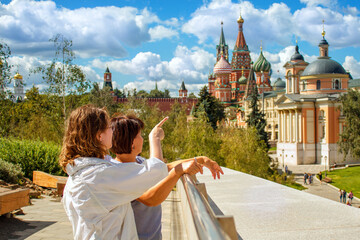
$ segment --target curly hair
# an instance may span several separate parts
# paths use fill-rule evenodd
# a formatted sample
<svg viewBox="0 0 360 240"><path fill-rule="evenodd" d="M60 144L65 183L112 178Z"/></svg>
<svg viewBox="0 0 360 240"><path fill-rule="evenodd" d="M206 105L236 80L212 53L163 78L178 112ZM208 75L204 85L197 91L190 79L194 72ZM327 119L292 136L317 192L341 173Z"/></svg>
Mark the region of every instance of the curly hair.
<svg viewBox="0 0 360 240"><path fill-rule="evenodd" d="M95 157L104 159L104 158L107 153L107 149L100 141L97 136L100 133L106 130L109 126L110 118L106 110L98 108L92 105L87 105L80 107L73 111L68 119L62 147L59 159L60 164L66 173L66 168L67 164L74 164L74 159L81 157Z"/></svg>
<svg viewBox="0 0 360 240"><path fill-rule="evenodd" d="M119 115L111 118L111 126L113 131L112 146L111 151L116 154L127 154L131 153L132 149L132 145L134 140L137 135L144 127L143 121L135 116L131 115Z"/></svg>

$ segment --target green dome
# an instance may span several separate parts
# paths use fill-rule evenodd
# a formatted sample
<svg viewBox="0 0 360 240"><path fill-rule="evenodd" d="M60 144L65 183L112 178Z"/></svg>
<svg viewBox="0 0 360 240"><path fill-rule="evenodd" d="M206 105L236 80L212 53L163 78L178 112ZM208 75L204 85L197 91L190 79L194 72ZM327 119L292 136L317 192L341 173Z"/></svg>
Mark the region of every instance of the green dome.
<svg viewBox="0 0 360 240"><path fill-rule="evenodd" d="M261 72L261 71L265 72L269 72L271 68L271 64L266 59L263 55L262 50L260 54L260 55L256 62L254 63L253 68L255 72Z"/></svg>
<svg viewBox="0 0 360 240"><path fill-rule="evenodd" d="M247 83L247 79L243 74L238 80L240 85L245 85Z"/></svg>
<svg viewBox="0 0 360 240"><path fill-rule="evenodd" d="M273 85L274 89L277 90L284 89L286 86L285 80L284 82L281 78L278 78Z"/></svg>

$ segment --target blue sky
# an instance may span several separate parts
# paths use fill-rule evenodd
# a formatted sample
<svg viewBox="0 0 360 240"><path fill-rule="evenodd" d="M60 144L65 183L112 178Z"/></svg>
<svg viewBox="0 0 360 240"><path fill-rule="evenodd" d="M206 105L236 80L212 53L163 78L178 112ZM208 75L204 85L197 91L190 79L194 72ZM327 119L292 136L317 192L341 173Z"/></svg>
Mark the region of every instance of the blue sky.
<svg viewBox="0 0 360 240"><path fill-rule="evenodd" d="M178 1L142 0L120 0L44 1L17 0L13 1L0 1L0 40L7 43L12 51L11 62L24 77L27 89L35 84L42 89L47 88L39 76L29 74L31 69L52 59L54 51L48 40L59 32L73 41L76 55L76 64L80 65L90 80L94 82L102 82L104 70L108 66L113 76L114 85L118 88L152 90L156 80L160 89L168 88L175 97L183 79L189 92L197 92L207 81L207 76L215 64L215 48L219 40L221 27L220 22L224 21L224 34L230 50L233 49L238 30L236 21L241 11L244 21L244 34L251 53L252 60L256 61L259 55L261 40L265 57L271 62L273 71L272 82L278 77L284 78L284 70L282 66L288 61L293 53L296 39L298 39L299 47L307 62L313 62L318 55L318 44L321 39L322 20L325 19L326 38L330 45L330 56L341 64L356 78L360 78L360 1L337 0L238 1L224 0L201 1L189 0Z"/></svg>

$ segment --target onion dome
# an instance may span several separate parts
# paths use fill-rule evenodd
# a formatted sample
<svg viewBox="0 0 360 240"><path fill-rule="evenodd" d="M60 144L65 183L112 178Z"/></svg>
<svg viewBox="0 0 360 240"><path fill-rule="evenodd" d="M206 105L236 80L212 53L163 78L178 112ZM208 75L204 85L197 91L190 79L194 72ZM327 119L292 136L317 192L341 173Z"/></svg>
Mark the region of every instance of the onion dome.
<svg viewBox="0 0 360 240"><path fill-rule="evenodd" d="M240 85L246 85L247 81L247 78L243 75L238 79L240 80L238 80Z"/></svg>
<svg viewBox="0 0 360 240"><path fill-rule="evenodd" d="M284 89L286 86L285 80L284 82L281 78L278 78L273 85L273 88L276 90Z"/></svg>
<svg viewBox="0 0 360 240"><path fill-rule="evenodd" d="M21 79L22 81L23 77L23 76L18 73L16 73L16 76L15 74L14 79Z"/></svg>
<svg viewBox="0 0 360 240"><path fill-rule="evenodd" d="M238 21L237 19L238 24L239 23L244 23L244 20L240 14Z"/></svg>
<svg viewBox="0 0 360 240"><path fill-rule="evenodd" d="M302 76L312 75L323 74L347 74L347 73L343 67L337 62L333 60L324 58L321 58L311 63L307 66L302 74Z"/></svg>
<svg viewBox="0 0 360 240"><path fill-rule="evenodd" d="M255 63L254 63L253 67L255 72L261 72L261 71L265 72L269 72L271 68L271 64L266 59L263 55L262 51L262 49L259 57Z"/></svg>
<svg viewBox="0 0 360 240"><path fill-rule="evenodd" d="M300 61L298 60L304 61L304 57L299 53L299 48L297 44L295 48L295 52L291 57L291 61Z"/></svg>
<svg viewBox="0 0 360 240"><path fill-rule="evenodd" d="M226 60L223 55L222 55L220 59L216 64L213 71L215 74L224 73L230 73L232 69L231 66Z"/></svg>

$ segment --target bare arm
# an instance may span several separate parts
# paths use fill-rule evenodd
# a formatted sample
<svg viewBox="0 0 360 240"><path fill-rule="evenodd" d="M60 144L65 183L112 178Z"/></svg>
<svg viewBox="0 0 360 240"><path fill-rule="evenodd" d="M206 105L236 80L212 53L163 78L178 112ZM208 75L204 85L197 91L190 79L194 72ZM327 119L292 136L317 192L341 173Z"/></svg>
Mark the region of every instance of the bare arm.
<svg viewBox="0 0 360 240"><path fill-rule="evenodd" d="M155 157L163 161L163 155L162 151L161 142L164 138L165 135L163 130L161 127L168 118L169 117L165 117L162 121L157 124L152 130L149 135L149 141L150 153L150 157Z"/></svg>
<svg viewBox="0 0 360 240"><path fill-rule="evenodd" d="M179 164L169 172L169 175L162 180L157 184L144 193L144 194L136 200L148 206L156 206L162 203L167 197L181 176L186 173L192 175L196 174L198 172L202 172L202 165L194 161L190 161Z"/></svg>
<svg viewBox="0 0 360 240"><path fill-rule="evenodd" d="M203 156L197 156L196 158L197 162L208 168L212 173L213 178L216 179L216 176L219 180L220 178L220 173L223 174L224 174L220 166L214 161L207 157ZM194 160L194 158L190 158L192 159L188 159L178 160L167 164L168 170L169 171L175 167L179 164L190 161Z"/></svg>

